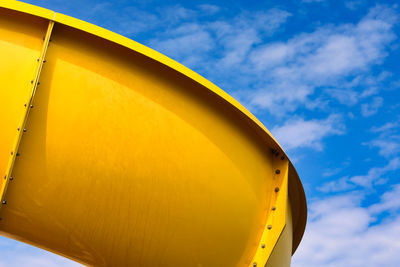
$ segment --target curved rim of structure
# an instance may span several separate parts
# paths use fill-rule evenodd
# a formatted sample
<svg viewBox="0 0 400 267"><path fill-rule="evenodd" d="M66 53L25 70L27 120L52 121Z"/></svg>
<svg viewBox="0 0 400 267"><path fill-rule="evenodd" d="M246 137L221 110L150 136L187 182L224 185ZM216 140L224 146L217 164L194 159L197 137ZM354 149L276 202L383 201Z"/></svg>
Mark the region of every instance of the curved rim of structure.
<svg viewBox="0 0 400 267"><path fill-rule="evenodd" d="M236 100L220 88L202 76L174 60L152 49L133 40L96 25L44 8L14 0L4 0L0 2L0 8L3 8L28 14L39 17L77 29L109 41L127 48L158 62L174 70L201 85L228 103L251 120L256 126L264 132L268 140L275 145L272 150L281 152L285 157L286 154L279 144L268 130L255 116ZM291 210L299 215L293 218L293 247L292 254L296 251L304 233L307 219L307 204L304 189L300 179L293 165L289 160L292 178L289 181L289 199L291 199Z"/></svg>

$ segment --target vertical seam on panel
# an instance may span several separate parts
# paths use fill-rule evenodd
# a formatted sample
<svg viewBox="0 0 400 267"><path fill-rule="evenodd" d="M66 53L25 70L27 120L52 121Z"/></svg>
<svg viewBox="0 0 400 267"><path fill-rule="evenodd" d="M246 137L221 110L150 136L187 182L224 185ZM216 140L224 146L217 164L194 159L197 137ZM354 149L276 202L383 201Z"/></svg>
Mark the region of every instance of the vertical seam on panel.
<svg viewBox="0 0 400 267"><path fill-rule="evenodd" d="M288 174L289 170L288 166L289 161L285 156L281 155L274 149L272 153L273 170L274 174L268 174L269 178L273 180L272 192L267 192L271 197L270 207L268 207L268 213L269 213L261 238L257 244L256 252L251 262L247 262L249 267L263 267L267 264L268 260L272 253L274 248L286 225L286 213L288 197Z"/></svg>
<svg viewBox="0 0 400 267"><path fill-rule="evenodd" d="M24 112L17 129L15 129L17 133L13 145L12 151L10 152L10 156L4 177L4 181L1 187L0 191L1 199L1 203L0 208L7 203L5 197L9 182L13 179L12 174L13 169L16 158L19 154L18 149L24 133L26 131L25 127L31 108L33 108L33 101L37 88L40 83L40 77L43 65L46 61L45 59L47 50L54 25L54 21L49 21L41 52L39 58L37 58L38 64L37 68L35 72L34 77L31 81L32 86L28 93L28 97L25 103L20 103L25 106Z"/></svg>

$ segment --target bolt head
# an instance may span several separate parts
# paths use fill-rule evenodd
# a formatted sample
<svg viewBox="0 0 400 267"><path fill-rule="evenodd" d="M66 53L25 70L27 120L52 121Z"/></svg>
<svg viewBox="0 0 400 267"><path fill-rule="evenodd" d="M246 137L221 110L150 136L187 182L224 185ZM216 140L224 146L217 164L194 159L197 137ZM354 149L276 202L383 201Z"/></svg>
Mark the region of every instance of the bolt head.
<svg viewBox="0 0 400 267"><path fill-rule="evenodd" d="M276 209L275 205L274 207L273 205L272 210L275 211Z"/></svg>
<svg viewBox="0 0 400 267"><path fill-rule="evenodd" d="M265 244L261 244L261 248L265 249L263 248L265 248Z"/></svg>
<svg viewBox="0 0 400 267"><path fill-rule="evenodd" d="M253 264L253 267L257 267L257 263L255 261Z"/></svg>
<svg viewBox="0 0 400 267"><path fill-rule="evenodd" d="M278 168L275 172L276 174L280 174L280 170Z"/></svg>
<svg viewBox="0 0 400 267"><path fill-rule="evenodd" d="M4 201L3 199L2 204L6 204L7 203L5 199Z"/></svg>
<svg viewBox="0 0 400 267"><path fill-rule="evenodd" d="M277 186L275 189L275 192L279 192L279 188Z"/></svg>
<svg viewBox="0 0 400 267"><path fill-rule="evenodd" d="M272 228L272 225L268 225L267 228L269 230L273 229Z"/></svg>

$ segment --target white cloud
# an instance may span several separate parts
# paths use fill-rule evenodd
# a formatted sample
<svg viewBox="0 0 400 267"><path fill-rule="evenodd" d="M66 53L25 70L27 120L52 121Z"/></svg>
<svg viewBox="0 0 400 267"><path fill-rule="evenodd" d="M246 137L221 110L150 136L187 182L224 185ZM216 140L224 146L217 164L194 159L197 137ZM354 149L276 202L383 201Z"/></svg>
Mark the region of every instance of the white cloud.
<svg viewBox="0 0 400 267"><path fill-rule="evenodd" d="M190 24L185 24L178 27L167 32L170 38L164 39L154 39L150 41L151 46L155 49L159 51L167 51L168 54L172 54L177 58L181 58L184 65L194 65L204 61L203 60L202 55L205 54L213 48L215 44L213 39L208 31L204 30L202 26L198 24L194 23L188 23Z"/></svg>
<svg viewBox="0 0 400 267"><path fill-rule="evenodd" d="M288 12L275 8L269 10L250 13L246 11L227 21L222 20L203 22L201 23L194 20L183 25L179 25L162 33L157 37L150 40L149 45L153 48L185 64L198 70L203 68L212 74L217 70L228 71L243 63L252 47L261 41L261 36L267 36L273 34L286 20L290 15ZM199 9L216 9L216 6L200 5Z"/></svg>
<svg viewBox="0 0 400 267"><path fill-rule="evenodd" d="M315 200L309 205L309 219L306 231L301 244L298 249L293 258L292 267L318 267L322 266L333 267L339 266L354 267L400 266L400 259L398 255L400 248L400 216L393 216L383 221L376 225L371 224L377 220L379 215L387 209L398 208L399 204L395 199L399 192L398 184L393 190L385 193L382 198L381 201L369 207L362 207L361 203L364 197L362 193L355 191L346 194Z"/></svg>
<svg viewBox="0 0 400 267"><path fill-rule="evenodd" d="M379 153L381 156L388 157L398 154L400 151L400 137L390 137L389 139L383 138L379 138L371 141L367 143L364 143L373 147L377 147L379 149Z"/></svg>
<svg viewBox="0 0 400 267"><path fill-rule="evenodd" d="M241 64L245 59L252 46L260 41L258 34L256 30L251 28L249 29L244 29L224 36L221 41L225 49L225 53L218 63L217 65L225 69L229 69L234 66Z"/></svg>
<svg viewBox="0 0 400 267"><path fill-rule="evenodd" d="M332 192L340 192L347 191L356 187L354 184L349 181L349 177L343 177L339 179L329 182L328 182L317 188L320 191L325 193Z"/></svg>
<svg viewBox="0 0 400 267"><path fill-rule="evenodd" d="M400 125L398 120L396 121L389 122L379 127L372 127L371 132L380 134L378 137L368 142L362 143L371 147L378 147L380 156L389 157L396 155L400 152L400 135L399 131Z"/></svg>
<svg viewBox="0 0 400 267"><path fill-rule="evenodd" d="M345 4L346 8L350 9L351 10L355 10L361 6L362 6L363 2L362 0L356 0L354 1L345 1Z"/></svg>
<svg viewBox="0 0 400 267"><path fill-rule="evenodd" d="M320 191L325 193L332 192L337 192L346 191L354 188L358 186L364 188L371 189L373 185L383 184L387 182L385 175L390 172L400 169L400 157L395 157L388 162L388 164L383 167L374 167L369 170L366 175L359 175L348 177L348 176L340 178L340 179L324 183L323 185L317 188Z"/></svg>
<svg viewBox="0 0 400 267"><path fill-rule="evenodd" d="M388 122L383 125L379 127L374 127L370 130L373 132L378 133L386 133L391 130L396 128L400 125L399 124L398 122Z"/></svg>
<svg viewBox="0 0 400 267"><path fill-rule="evenodd" d="M213 15L219 12L220 10L220 8L218 6L209 4L202 4L197 7L201 10L199 11L201 11L208 15Z"/></svg>
<svg viewBox="0 0 400 267"><path fill-rule="evenodd" d="M349 106L351 106L355 104L359 101L359 93L349 88L345 89L328 89L324 91L329 94L332 97L339 101L339 103Z"/></svg>
<svg viewBox="0 0 400 267"><path fill-rule="evenodd" d="M161 14L164 19L164 23L170 23L168 24L174 23L183 22L182 21L194 18L197 14L196 11L186 8L180 5L174 5L176 6L171 6L163 7L159 9L159 13Z"/></svg>
<svg viewBox="0 0 400 267"><path fill-rule="evenodd" d="M374 97L371 102L372 103L366 103L361 105L361 113L364 117L368 117L373 115L377 113L379 108L383 105L383 98L381 97Z"/></svg>
<svg viewBox="0 0 400 267"><path fill-rule="evenodd" d="M339 168L329 169L325 170L322 174L323 177L328 177L333 176L341 172L344 169L341 167Z"/></svg>
<svg viewBox="0 0 400 267"><path fill-rule="evenodd" d="M296 148L305 147L309 147L317 150L321 150L323 146L322 141L323 138L328 136L335 135L340 135L344 133L344 126L341 121L341 116L334 114L328 117L328 118L320 120L305 120L301 118L287 121L284 125L274 127L271 131L283 148L288 150Z"/></svg>
<svg viewBox="0 0 400 267"><path fill-rule="evenodd" d="M367 96L376 93L376 87L370 89L363 94L355 93L348 87L343 88L343 86L355 86L361 83L367 84L371 79L360 79L364 73L368 73L370 67L376 64L380 64L387 54L386 51L387 47L395 38L392 28L397 16L390 10L379 7L373 9L357 24L348 24L335 27L331 26L324 26L311 33L296 36L286 42L267 44L254 49L250 55L250 60L258 71L264 78L264 84L257 92L250 95L250 103L257 108L267 109L272 113L276 113L278 105L281 110L294 111L298 106L303 105L310 101L309 97L314 94L317 87L328 87L330 93L341 102L345 102L345 97L350 104L358 103L358 98ZM366 106L364 114L370 115L375 111L383 99L375 99L374 106ZM352 77L359 77L353 80L353 84L348 84L347 79Z"/></svg>
<svg viewBox="0 0 400 267"><path fill-rule="evenodd" d="M371 212L375 214L382 213L386 211L395 212L399 210L400 208L400 184L395 184L397 185L394 185L392 190L390 191L385 192L381 197L381 202L371 206L369 209L370 211Z"/></svg>
<svg viewBox="0 0 400 267"><path fill-rule="evenodd" d="M350 179L348 180L357 185L367 187L371 187L373 182L379 180L379 178L383 178L382 176L386 174L388 172L396 170L400 168L400 158L396 157L389 161L389 162L386 166L382 167L375 167L370 169L366 175L360 175L349 178Z"/></svg>

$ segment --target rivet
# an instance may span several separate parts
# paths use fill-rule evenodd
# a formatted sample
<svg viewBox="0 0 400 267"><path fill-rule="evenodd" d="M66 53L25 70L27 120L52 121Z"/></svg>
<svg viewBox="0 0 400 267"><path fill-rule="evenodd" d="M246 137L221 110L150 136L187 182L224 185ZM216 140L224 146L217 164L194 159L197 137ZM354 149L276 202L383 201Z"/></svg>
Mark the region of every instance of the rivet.
<svg viewBox="0 0 400 267"><path fill-rule="evenodd" d="M6 204L7 203L5 199L4 201L3 199L2 204Z"/></svg>
<svg viewBox="0 0 400 267"><path fill-rule="evenodd" d="M257 263L255 261L253 264L253 267L256 267L257 265Z"/></svg>
<svg viewBox="0 0 400 267"><path fill-rule="evenodd" d="M31 105L30 104L30 108L33 108L35 106Z"/></svg>
<svg viewBox="0 0 400 267"><path fill-rule="evenodd" d="M272 206L272 210L275 211L276 209L276 207L274 206Z"/></svg>
<svg viewBox="0 0 400 267"><path fill-rule="evenodd" d="M272 229L272 225L268 225L267 228L268 230Z"/></svg>
<svg viewBox="0 0 400 267"><path fill-rule="evenodd" d="M37 58L37 61L39 61L39 58Z"/></svg>
<svg viewBox="0 0 400 267"><path fill-rule="evenodd" d="M280 170L278 168L275 172L276 174L280 174Z"/></svg>
<svg viewBox="0 0 400 267"><path fill-rule="evenodd" d="M11 151L11 155L13 155L13 151Z"/></svg>
<svg viewBox="0 0 400 267"><path fill-rule="evenodd" d="M17 152L16 156L20 156L21 155Z"/></svg>
<svg viewBox="0 0 400 267"><path fill-rule="evenodd" d="M27 104L27 103L25 103L24 105L26 108Z"/></svg>
<svg viewBox="0 0 400 267"><path fill-rule="evenodd" d="M37 82L37 85L41 84L39 83L41 82Z"/></svg>
<svg viewBox="0 0 400 267"><path fill-rule="evenodd" d="M45 61L47 60L43 60L43 63L47 62Z"/></svg>
<svg viewBox="0 0 400 267"><path fill-rule="evenodd" d="M28 130L24 128L23 131L24 132L26 132Z"/></svg>
<svg viewBox="0 0 400 267"><path fill-rule="evenodd" d="M279 192L279 187L276 187L275 190L275 192Z"/></svg>
<svg viewBox="0 0 400 267"><path fill-rule="evenodd" d="M33 84L33 80L31 80L31 84Z"/></svg>
<svg viewBox="0 0 400 267"><path fill-rule="evenodd" d="M282 155L281 160L284 160L286 158L283 156Z"/></svg>
<svg viewBox="0 0 400 267"><path fill-rule="evenodd" d="M13 177L11 175L9 179L12 180L13 180Z"/></svg>
<svg viewBox="0 0 400 267"><path fill-rule="evenodd" d="M265 248L265 244L261 244L261 248L265 249L263 248Z"/></svg>
<svg viewBox="0 0 400 267"><path fill-rule="evenodd" d="M4 175L4 179L8 178L7 177L7 175Z"/></svg>
<svg viewBox="0 0 400 267"><path fill-rule="evenodd" d="M17 129L19 132L20 128L20 127L18 127Z"/></svg>

